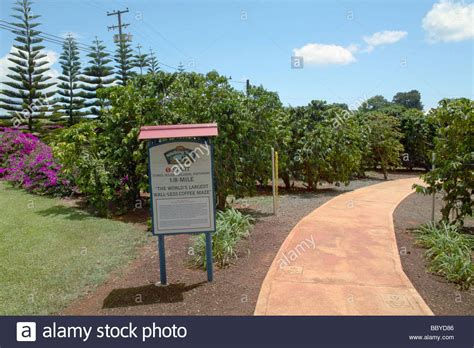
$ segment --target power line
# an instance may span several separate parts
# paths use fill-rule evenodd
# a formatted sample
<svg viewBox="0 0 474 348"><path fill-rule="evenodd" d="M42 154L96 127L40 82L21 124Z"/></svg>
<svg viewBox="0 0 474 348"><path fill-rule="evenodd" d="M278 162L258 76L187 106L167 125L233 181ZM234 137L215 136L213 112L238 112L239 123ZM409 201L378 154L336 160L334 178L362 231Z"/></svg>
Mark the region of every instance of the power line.
<svg viewBox="0 0 474 348"><path fill-rule="evenodd" d="M189 57L186 53L181 50L172 42L165 37L152 26L148 23L144 21L143 21L146 25L150 27L152 31L153 31L161 37L176 49L186 56ZM95 8L100 9L105 11L106 9L98 3L94 1L90 0L86 0L85 4L86 3ZM159 64L160 65L174 70L178 70L178 68L174 66L164 63L158 58ZM141 32L135 29L140 36L143 36Z"/></svg>
<svg viewBox="0 0 474 348"><path fill-rule="evenodd" d="M62 46L64 42L64 38L56 35L50 34L42 32L38 36L44 40L44 41ZM77 49L83 52L90 53L96 52L91 48L93 47L85 44L79 43L76 41L78 45ZM14 27L9 24L8 25L0 23L0 28L11 32L13 30L18 30L18 28ZM174 70L178 70L178 68L174 66L169 65L159 61L159 64ZM106 49L103 51L112 55L116 53ZM7 21L0 20L0 22L8 23Z"/></svg>
<svg viewBox="0 0 474 348"><path fill-rule="evenodd" d="M152 31L160 37L178 52L188 58L192 57L177 46L177 45L166 37L159 31L153 26L149 23L143 19L142 18L142 22Z"/></svg>
<svg viewBox="0 0 474 348"><path fill-rule="evenodd" d="M64 39L61 40L61 41L57 39L53 39L39 34L38 37L40 37L44 41L56 44L62 46L64 42ZM89 48L89 49L81 47L77 47L78 50L89 53L95 52L93 50ZM0 24L0 29L2 29L7 30L11 32L13 28L7 26L3 24Z"/></svg>
<svg viewBox="0 0 474 348"><path fill-rule="evenodd" d="M42 31L38 36L45 41L62 46L64 42L64 37L47 33ZM144 22L148 27L174 48L181 53L188 57L190 56L178 47L161 33L148 23ZM91 53L95 52L92 45L84 44L76 40L77 47L81 52ZM16 27L11 25L11 23L4 20L0 20L0 29L4 29L9 31L18 30L20 29ZM129 26L129 23L122 24L120 19L118 25L109 26L108 29L110 30L119 29L119 38L122 38L121 33L121 28ZM108 16L116 15L121 18L121 14L129 12L128 7L126 10L120 11L107 12ZM170 69L177 70L179 68L165 63L159 60L159 64ZM104 10L106 9L101 6L90 0L87 2L95 7ZM104 52L114 56L115 52L105 49Z"/></svg>
<svg viewBox="0 0 474 348"><path fill-rule="evenodd" d="M40 37L49 39L63 42L64 38L64 37L46 33L42 31L39 35ZM91 50L91 46L86 44L81 43L76 40L76 45L87 50ZM4 25L9 27L10 30L20 30L14 26L10 23L6 21L2 20L0 20L0 22L5 23ZM108 52L106 53L110 53L112 52Z"/></svg>

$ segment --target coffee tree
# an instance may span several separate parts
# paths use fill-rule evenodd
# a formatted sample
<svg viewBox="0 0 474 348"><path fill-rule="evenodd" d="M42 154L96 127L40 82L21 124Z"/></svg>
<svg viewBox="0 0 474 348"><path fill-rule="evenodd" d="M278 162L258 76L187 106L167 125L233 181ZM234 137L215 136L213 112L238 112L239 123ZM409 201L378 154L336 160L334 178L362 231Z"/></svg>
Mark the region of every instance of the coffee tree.
<svg viewBox="0 0 474 348"><path fill-rule="evenodd" d="M215 146L215 174L217 190L218 206L222 210L225 206L227 196L243 197L254 192L257 180L265 181L269 174L269 146L272 142L272 110L279 107L279 100L272 94L260 88L252 88L249 97L231 87L226 77L220 75L216 72L211 72L205 75L194 73L180 72L172 86L166 105L167 109L178 117L179 123L198 123L217 122L219 126L219 137L213 139Z"/></svg>
<svg viewBox="0 0 474 348"><path fill-rule="evenodd" d="M141 204L139 191L147 189L146 144L137 140L141 125L150 124L167 124L174 123L171 116L162 105L167 88L173 83L174 75L161 75L163 76L137 78L133 80L126 86L118 86L97 90L97 97L108 100L110 107L101 111L102 117L96 121L79 123L60 132L54 142L56 155L60 157L66 171L74 175L79 190L94 207L103 215L112 211L114 207L124 210L132 208L137 204Z"/></svg>
<svg viewBox="0 0 474 348"><path fill-rule="evenodd" d="M281 145L281 138L285 136L283 127L279 127L279 122L283 116L284 110L281 102L277 93L267 91L261 86L258 87L250 86L247 92L247 98L245 102L246 109L254 125L245 136L245 142L248 146L247 150L250 155L246 157L250 162L248 164L251 171L251 176L256 178L260 184L265 185L272 176L271 169L271 147L279 151L279 155L285 157L285 152ZM256 157L260 160L255 161Z"/></svg>
<svg viewBox="0 0 474 348"><path fill-rule="evenodd" d="M367 152L365 155L365 166L380 166L384 175L384 179L388 179L388 172L389 168L400 166L400 155L403 151L403 146L400 142L402 134L399 130L400 123L398 119L378 111L362 113L359 117L364 130Z"/></svg>
<svg viewBox="0 0 474 348"><path fill-rule="evenodd" d="M109 100L111 106L102 112L102 118L94 122L94 135L89 138L91 128L81 125L74 126L62 132L57 141L58 147L64 142L71 141L76 144L60 149L62 158L71 159L64 161L68 170L79 174L78 185L81 191L90 197L90 201L104 213L113 205L117 205L125 209L132 208L140 199L140 192L148 189L146 143L138 140L140 126L188 123L199 123L218 122L220 136L212 140L215 144L216 182L219 208L224 209L227 196L232 195L239 197L250 194L254 191L257 180L266 180L269 176L271 165L269 161L269 154L263 154L262 148L269 147L276 141L272 131L274 127L273 111L279 109L281 105L276 95L266 91L262 88L255 88L251 98L231 87L226 78L213 71L205 75L185 72L171 74L163 72L136 77L125 86L116 86L98 91L98 97ZM87 153L91 161L73 161L83 150ZM88 182L95 183L87 187ZM97 189L89 190L94 185Z"/></svg>
<svg viewBox="0 0 474 348"><path fill-rule="evenodd" d="M286 148L290 153L286 167L288 171L287 175L291 175L295 179L302 179L309 191L316 189L319 183L324 180L329 183L348 183L351 175L358 171L362 156L361 145L362 137L361 128L356 119L349 117L344 117L346 110L337 105L329 105L321 101L314 101L305 107L291 108L287 118L287 124L292 134L286 138Z"/></svg>
<svg viewBox="0 0 474 348"><path fill-rule="evenodd" d="M445 204L441 211L443 221L455 220L461 223L466 216L472 216L473 201L472 196L474 188L474 112L474 102L466 98L459 99L445 99L439 102L438 108L431 111L429 115L430 120L436 128L434 140L435 169L422 176L428 187L417 186L417 191L427 194L442 192Z"/></svg>
<svg viewBox="0 0 474 348"><path fill-rule="evenodd" d="M431 160L429 157L433 144L434 127L429 121L427 116L422 112L416 109L408 109L401 114L400 119L400 129L403 135L401 142L404 147L404 153L402 157L403 165L409 168L418 167L423 167L428 170Z"/></svg>

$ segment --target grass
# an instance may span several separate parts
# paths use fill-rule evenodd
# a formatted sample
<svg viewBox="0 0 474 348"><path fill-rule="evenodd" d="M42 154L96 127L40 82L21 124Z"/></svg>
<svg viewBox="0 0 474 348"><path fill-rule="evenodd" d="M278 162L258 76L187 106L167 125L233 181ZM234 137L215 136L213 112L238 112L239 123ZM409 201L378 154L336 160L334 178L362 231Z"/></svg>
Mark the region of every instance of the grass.
<svg viewBox="0 0 474 348"><path fill-rule="evenodd" d="M416 232L416 243L421 246L428 249L425 254L428 260L428 268L430 272L443 276L449 281L458 284L461 289L469 289L472 285L474 281L474 265L472 261L471 255L474 245L474 237L460 233L457 225L443 222L441 224L435 225L431 223L421 226Z"/></svg>
<svg viewBox="0 0 474 348"><path fill-rule="evenodd" d="M0 315L52 314L61 310L74 300L105 280L108 274L133 258L137 248L145 239L145 233L139 230L133 225L95 217L76 209L64 205L60 200L28 194L21 190L12 188L4 182L0 182Z"/></svg>
<svg viewBox="0 0 474 348"><path fill-rule="evenodd" d="M240 240L249 236L251 226L253 219L248 215L244 215L237 210L231 208L224 211L217 212L216 221L216 231L212 236L212 246L214 262L221 268L229 265L235 259L237 259L237 252L236 250L237 244ZM200 234L194 238L192 265L197 268L201 268L206 269L206 252L205 234Z"/></svg>

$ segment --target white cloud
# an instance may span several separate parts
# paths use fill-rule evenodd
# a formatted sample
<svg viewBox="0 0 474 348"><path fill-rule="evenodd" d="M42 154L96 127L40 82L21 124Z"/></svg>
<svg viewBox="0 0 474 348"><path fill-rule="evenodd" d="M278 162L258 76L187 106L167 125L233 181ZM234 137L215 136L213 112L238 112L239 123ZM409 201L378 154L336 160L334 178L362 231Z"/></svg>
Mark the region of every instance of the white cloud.
<svg viewBox="0 0 474 348"><path fill-rule="evenodd" d="M460 41L474 38L474 3L467 4L463 2L456 2L448 0L442 0L435 4L422 20L422 27L426 31L429 42L440 42Z"/></svg>
<svg viewBox="0 0 474 348"><path fill-rule="evenodd" d="M0 58L0 81L2 81L2 82L6 80L6 76L8 73L9 72L8 67L12 66L13 64L7 59L9 55L10 54L8 54L3 57ZM0 87L3 88L4 88L4 86Z"/></svg>
<svg viewBox="0 0 474 348"><path fill-rule="evenodd" d="M347 46L347 50L348 50L352 53L356 53L360 50L360 46L357 44L349 44L351 45Z"/></svg>
<svg viewBox="0 0 474 348"><path fill-rule="evenodd" d="M60 74L56 69L52 68L53 64L58 61L58 53L52 50L44 50L43 53L47 56L42 59L48 62L44 67L51 68L44 75L52 77L47 81L48 83L53 82L57 83L57 78ZM7 76L7 74L14 74L7 68L15 66L8 58L11 52L17 51L17 49L12 46L9 53L4 56L0 58L0 81L6 81L11 80ZM11 89L10 87L2 84L0 88L7 89ZM47 90L50 91L54 89L54 85L53 87Z"/></svg>
<svg viewBox="0 0 474 348"><path fill-rule="evenodd" d="M47 50L43 52L46 56L44 59L49 63L44 66L50 68L46 73L46 75L52 77L52 79L56 79L60 74L57 70L52 67L58 60L58 53L55 51L51 50Z"/></svg>
<svg viewBox="0 0 474 348"><path fill-rule="evenodd" d="M296 48L293 50L294 56L301 56L304 60L304 64L313 65L328 65L332 64L337 65L345 65L356 61L356 60L352 53L355 46L352 45L347 48L338 45L328 44L324 44L310 43L300 48Z"/></svg>
<svg viewBox="0 0 474 348"><path fill-rule="evenodd" d="M363 39L367 44L367 48L365 48L364 52L371 52L377 46L391 44L395 43L407 36L407 31L380 31L382 32L377 32L369 36L364 36Z"/></svg>

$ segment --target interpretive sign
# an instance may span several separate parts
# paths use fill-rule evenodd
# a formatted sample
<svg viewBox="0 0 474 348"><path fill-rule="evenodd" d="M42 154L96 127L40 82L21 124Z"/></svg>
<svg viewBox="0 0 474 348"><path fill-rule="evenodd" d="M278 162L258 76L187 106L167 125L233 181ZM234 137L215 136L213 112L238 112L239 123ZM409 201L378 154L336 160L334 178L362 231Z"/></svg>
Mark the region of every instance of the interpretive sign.
<svg viewBox="0 0 474 348"><path fill-rule="evenodd" d="M153 218L153 233L160 234L215 232L215 211L212 154L212 145L204 141L172 141L160 143L150 146L149 150L150 190Z"/></svg>
<svg viewBox="0 0 474 348"><path fill-rule="evenodd" d="M153 234L158 236L158 244L160 264L160 285L167 285L166 266L165 236L184 233L204 233L206 242L206 267L208 281L213 281L212 233L215 232L215 200L213 154L213 147L208 138L218 135L217 123L195 124L148 126L140 128L139 140L148 140L148 163L150 200Z"/></svg>

